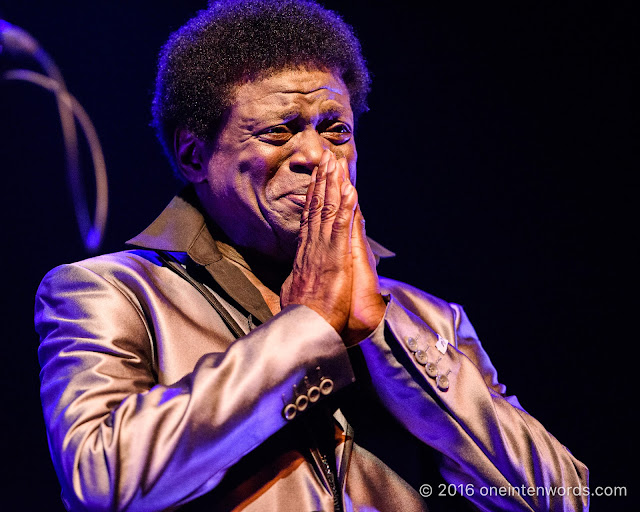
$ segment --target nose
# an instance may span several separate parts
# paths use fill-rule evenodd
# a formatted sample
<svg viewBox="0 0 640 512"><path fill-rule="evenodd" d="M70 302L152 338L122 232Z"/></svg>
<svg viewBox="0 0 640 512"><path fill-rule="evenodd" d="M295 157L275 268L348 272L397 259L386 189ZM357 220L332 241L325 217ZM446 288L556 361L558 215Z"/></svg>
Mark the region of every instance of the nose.
<svg viewBox="0 0 640 512"><path fill-rule="evenodd" d="M296 134L296 139L289 165L291 170L295 172L311 173L318 164L325 149L329 148L330 143L324 138L312 127L308 127Z"/></svg>

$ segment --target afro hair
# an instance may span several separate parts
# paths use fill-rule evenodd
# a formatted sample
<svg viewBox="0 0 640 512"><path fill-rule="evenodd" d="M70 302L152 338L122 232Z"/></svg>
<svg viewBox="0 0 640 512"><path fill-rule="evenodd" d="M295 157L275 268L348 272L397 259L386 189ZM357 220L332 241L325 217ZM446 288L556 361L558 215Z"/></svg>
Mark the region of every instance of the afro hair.
<svg viewBox="0 0 640 512"><path fill-rule="evenodd" d="M299 67L326 69L340 77L349 91L351 107L356 117L367 110L366 100L370 87L370 77L359 42L350 26L337 14L309 0L224 0L213 2L170 36L159 54L155 91L152 104L152 125L172 165L176 169L173 142L175 130L180 127L189 130L202 139L211 141L218 135L226 109L230 106L232 89L241 83L262 78L274 71Z"/></svg>

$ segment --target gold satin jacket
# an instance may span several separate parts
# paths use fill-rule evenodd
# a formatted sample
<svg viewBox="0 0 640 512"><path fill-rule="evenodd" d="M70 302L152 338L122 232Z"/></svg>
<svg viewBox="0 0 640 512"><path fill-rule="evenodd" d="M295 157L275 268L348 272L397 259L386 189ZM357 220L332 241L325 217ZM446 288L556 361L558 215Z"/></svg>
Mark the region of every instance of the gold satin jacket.
<svg viewBox="0 0 640 512"><path fill-rule="evenodd" d="M215 239L189 194L176 197L150 227L131 241L138 249L100 256L56 268L43 279L36 297L35 324L40 337L41 396L51 455L61 484L63 501L69 510L99 510L324 511L523 510L587 510L587 469L506 392L462 308L399 282L380 278L388 303L385 320L368 339L347 350L333 328L316 312L296 304L273 316L256 288L233 261L244 263L231 246ZM161 261L153 249L169 251L215 296L246 334L237 339L203 294Z"/></svg>

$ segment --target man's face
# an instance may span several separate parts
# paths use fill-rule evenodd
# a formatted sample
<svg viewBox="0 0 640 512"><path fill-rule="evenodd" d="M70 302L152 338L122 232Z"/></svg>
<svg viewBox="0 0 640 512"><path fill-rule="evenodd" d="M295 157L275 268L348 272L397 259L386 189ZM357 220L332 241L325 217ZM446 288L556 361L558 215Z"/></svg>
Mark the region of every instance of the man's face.
<svg viewBox="0 0 640 512"><path fill-rule="evenodd" d="M324 149L330 149L338 158L345 157L348 163L351 180L355 183L357 153L353 136L354 122L347 89L341 79L326 71L297 69L283 71L264 79L247 83L235 88L235 98L219 136L215 142L207 146L206 179L196 186L206 211L231 239L238 245L251 248L279 260L291 259L295 254L302 210L312 171L318 164Z"/></svg>

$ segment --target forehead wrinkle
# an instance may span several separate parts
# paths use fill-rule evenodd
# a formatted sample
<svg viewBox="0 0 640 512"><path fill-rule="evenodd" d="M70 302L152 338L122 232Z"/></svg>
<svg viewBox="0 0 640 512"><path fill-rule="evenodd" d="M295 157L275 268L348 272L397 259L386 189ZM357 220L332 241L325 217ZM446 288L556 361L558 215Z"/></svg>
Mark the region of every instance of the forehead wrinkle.
<svg viewBox="0 0 640 512"><path fill-rule="evenodd" d="M298 103L301 102L308 106L318 105L320 111L335 113L341 113L346 110L345 104L339 97L344 96L343 94L328 87L323 86L309 92L291 91L279 91L273 95L279 96L280 101L276 102L281 105L283 110L295 111L299 110ZM320 93L325 91L330 91L330 93L323 97L316 93ZM350 105L347 98L346 106L349 107ZM326 107L327 102L331 103L331 106Z"/></svg>
<svg viewBox="0 0 640 512"><path fill-rule="evenodd" d="M274 97L275 101L277 97L279 103L283 104L295 101L295 99L301 99L309 102L314 101L317 97L317 93L321 93L325 91L329 92L327 99L336 99L336 96L348 96L344 90L328 85L322 85L309 90L301 88L299 89L285 89L283 90L276 85L273 90L266 92L260 96L256 97L254 101L261 101L269 97ZM290 95L296 95L298 98L290 99Z"/></svg>
<svg viewBox="0 0 640 512"><path fill-rule="evenodd" d="M344 91L341 91L333 87L326 85L324 85L308 91L303 91L294 89L290 90L279 91L280 93L289 94L296 94L307 95L312 94L316 92L326 90L331 92L335 94L342 95Z"/></svg>
<svg viewBox="0 0 640 512"><path fill-rule="evenodd" d="M340 84L317 83L305 84L283 84L279 81L264 90L260 91L260 87L255 88L253 84L245 84L249 87L242 86L237 90L238 94L232 108L235 112L236 118L244 128L252 129L259 124L266 122L286 122L301 115L305 116L309 113L312 118L332 116L345 117L351 121L351 112L348 93ZM303 112L309 107L313 108L312 112Z"/></svg>
<svg viewBox="0 0 640 512"><path fill-rule="evenodd" d="M298 108L292 107L294 108L278 109L272 109L264 111L264 117L270 119L278 119L286 122L286 121L297 117L303 115L307 114ZM311 117L321 116L326 117L335 117L346 116L349 110L333 105L327 107L320 106L312 112Z"/></svg>
<svg viewBox="0 0 640 512"><path fill-rule="evenodd" d="M236 100L243 98L250 101L260 101L269 96L280 96L284 94L297 94L306 96L323 91L330 92L329 97L341 96L349 98L348 90L340 78L331 73L323 71L299 71L285 70L261 80L252 81L242 84L238 84L235 88Z"/></svg>
<svg viewBox="0 0 640 512"><path fill-rule="evenodd" d="M308 104L312 104L315 102L325 103L323 102L334 100L332 101L340 102L339 97L348 97L341 92L328 86L323 86L312 90L304 92L299 90L287 90L274 93L275 96L281 96L281 104L292 103L297 101L301 101ZM322 97L326 91L326 97ZM294 95L292 99L291 95Z"/></svg>

